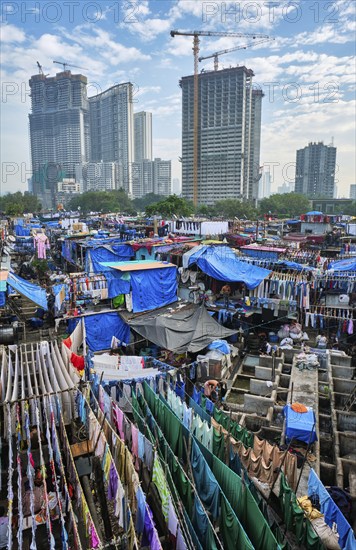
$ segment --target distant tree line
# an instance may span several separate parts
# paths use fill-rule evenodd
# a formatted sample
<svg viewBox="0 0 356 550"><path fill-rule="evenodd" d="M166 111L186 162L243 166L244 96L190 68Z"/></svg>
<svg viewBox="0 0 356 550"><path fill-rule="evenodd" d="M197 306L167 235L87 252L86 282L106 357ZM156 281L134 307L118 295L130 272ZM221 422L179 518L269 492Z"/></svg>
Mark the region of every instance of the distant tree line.
<svg viewBox="0 0 356 550"><path fill-rule="evenodd" d="M78 195L73 196L67 206L67 210L79 210L84 214L91 212L120 212L131 216L143 212L148 216L159 215L164 217L181 216L188 217L194 214L209 218L220 217L227 219L255 219L267 213L281 218L298 216L310 210L310 203L307 197L298 193L275 194L270 197L260 200L257 209L253 202L236 199L227 199L219 201L212 205L200 205L195 209L192 202L176 195L164 197L151 193L139 198L131 200L123 189L110 191L91 191ZM5 215L14 216L21 215L28 212L37 212L41 211L41 205L37 197L29 193L18 192L0 197L0 209ZM356 200L345 208L340 213L350 215L356 215Z"/></svg>

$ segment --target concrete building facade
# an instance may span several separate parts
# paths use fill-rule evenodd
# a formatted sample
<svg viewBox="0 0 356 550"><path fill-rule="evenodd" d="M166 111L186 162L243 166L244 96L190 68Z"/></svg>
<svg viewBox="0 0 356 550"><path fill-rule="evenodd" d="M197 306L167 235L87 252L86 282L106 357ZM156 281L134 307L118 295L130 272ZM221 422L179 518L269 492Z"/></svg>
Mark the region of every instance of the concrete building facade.
<svg viewBox="0 0 356 550"><path fill-rule="evenodd" d="M31 77L29 81L31 92L31 112L29 116L29 125L32 171L32 183L33 193L38 196L44 208L54 208L57 184L65 178L75 178L75 165L87 161L89 157L90 138L89 129L89 107L86 93L87 85L87 78L80 74L72 74L69 70L58 73L53 77L48 77L43 74L38 74Z"/></svg>
<svg viewBox="0 0 356 550"><path fill-rule="evenodd" d="M95 163L100 162L118 163L118 186L124 189L132 197L132 166L134 151L134 140L133 107L132 98L133 86L130 82L116 85L97 95L89 98L90 126L91 143L90 154L90 161Z"/></svg>
<svg viewBox="0 0 356 550"><path fill-rule="evenodd" d="M200 73L198 77L198 167L198 204L213 204L219 200L230 198L258 199L258 193L261 120L261 108L263 93L259 90L254 90L252 85L253 71L243 66L221 70ZM180 82L182 90L182 195L189 200L193 200L193 188L194 84L194 75L183 77Z"/></svg>
<svg viewBox="0 0 356 550"><path fill-rule="evenodd" d="M153 192L158 195L167 196L171 195L172 191L171 174L171 160L163 160L160 158L155 158L153 162Z"/></svg>
<svg viewBox="0 0 356 550"><path fill-rule="evenodd" d="M89 162L84 164L80 164L76 166L76 179L80 184L83 192L90 191L111 191L120 188L119 183L119 167L118 163L112 162Z"/></svg>
<svg viewBox="0 0 356 550"><path fill-rule="evenodd" d="M152 160L152 113L143 111L134 114L134 162L140 162L144 160Z"/></svg>
<svg viewBox="0 0 356 550"><path fill-rule="evenodd" d="M162 160L161 158L156 158L152 161L148 160L143 160L140 162L134 162L132 166L133 196L135 198L139 198L149 193L154 193L163 196L168 196L172 193L171 174L171 161Z"/></svg>
<svg viewBox="0 0 356 550"><path fill-rule="evenodd" d="M336 157L336 149L333 145L327 146L320 142L310 142L307 146L302 149L297 150L296 159L295 192L306 195L310 198L321 196L328 198L334 198L335 194L335 179Z"/></svg>

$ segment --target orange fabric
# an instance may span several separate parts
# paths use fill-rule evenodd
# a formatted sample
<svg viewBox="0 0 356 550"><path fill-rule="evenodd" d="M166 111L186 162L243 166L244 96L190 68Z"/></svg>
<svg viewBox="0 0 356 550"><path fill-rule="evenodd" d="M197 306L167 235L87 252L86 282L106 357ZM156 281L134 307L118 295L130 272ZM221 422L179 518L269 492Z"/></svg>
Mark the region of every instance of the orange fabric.
<svg viewBox="0 0 356 550"><path fill-rule="evenodd" d="M69 349L70 349L72 345L72 341L70 337L67 338L62 341L62 343Z"/></svg>
<svg viewBox="0 0 356 550"><path fill-rule="evenodd" d="M303 413L307 412L308 410L306 406L300 403L296 402L291 405L291 407L294 412Z"/></svg>

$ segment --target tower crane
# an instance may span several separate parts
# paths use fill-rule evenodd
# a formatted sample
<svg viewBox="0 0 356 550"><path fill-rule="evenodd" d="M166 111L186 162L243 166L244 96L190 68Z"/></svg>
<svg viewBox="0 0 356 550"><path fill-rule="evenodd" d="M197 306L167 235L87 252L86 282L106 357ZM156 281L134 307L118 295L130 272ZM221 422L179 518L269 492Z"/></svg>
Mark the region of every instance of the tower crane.
<svg viewBox="0 0 356 550"><path fill-rule="evenodd" d="M199 63L201 61L213 58L214 60L214 71L218 71L219 56L225 54L236 51L242 49L246 49L254 46L275 39L272 37L267 37L260 40L253 42L248 43L244 45L239 46L215 52L212 54L206 56L202 56L198 58Z"/></svg>
<svg viewBox="0 0 356 550"><path fill-rule="evenodd" d="M196 207L198 203L198 100L199 96L198 87L198 67L200 36L213 37L246 37L250 39L263 38L265 39L270 37L268 35L245 33L226 32L204 31L185 31L171 30L170 33L171 37L180 36L193 36L194 75L194 84L193 89L194 93L193 110L193 203Z"/></svg>
<svg viewBox="0 0 356 550"><path fill-rule="evenodd" d="M38 60L37 63L36 61L38 67L39 73L40 74L45 77L49 75L48 74L44 74L43 68L42 66L39 62Z"/></svg>
<svg viewBox="0 0 356 550"><path fill-rule="evenodd" d="M89 70L88 69L72 64L65 62L58 61L54 60L53 62L54 64L58 64L63 66L63 71L66 71L66 67L73 67L85 70Z"/></svg>

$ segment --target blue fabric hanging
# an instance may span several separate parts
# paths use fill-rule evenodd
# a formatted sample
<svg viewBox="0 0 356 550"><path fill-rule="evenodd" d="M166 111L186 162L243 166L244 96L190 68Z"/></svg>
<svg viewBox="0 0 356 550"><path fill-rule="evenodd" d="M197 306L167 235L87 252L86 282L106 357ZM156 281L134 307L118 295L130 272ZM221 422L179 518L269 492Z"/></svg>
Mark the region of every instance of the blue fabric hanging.
<svg viewBox="0 0 356 550"><path fill-rule="evenodd" d="M214 520L218 518L219 514L220 500L220 488L215 477L210 469L197 444L194 440L192 443L191 458L191 462L193 473L195 483L201 500L211 513Z"/></svg>

